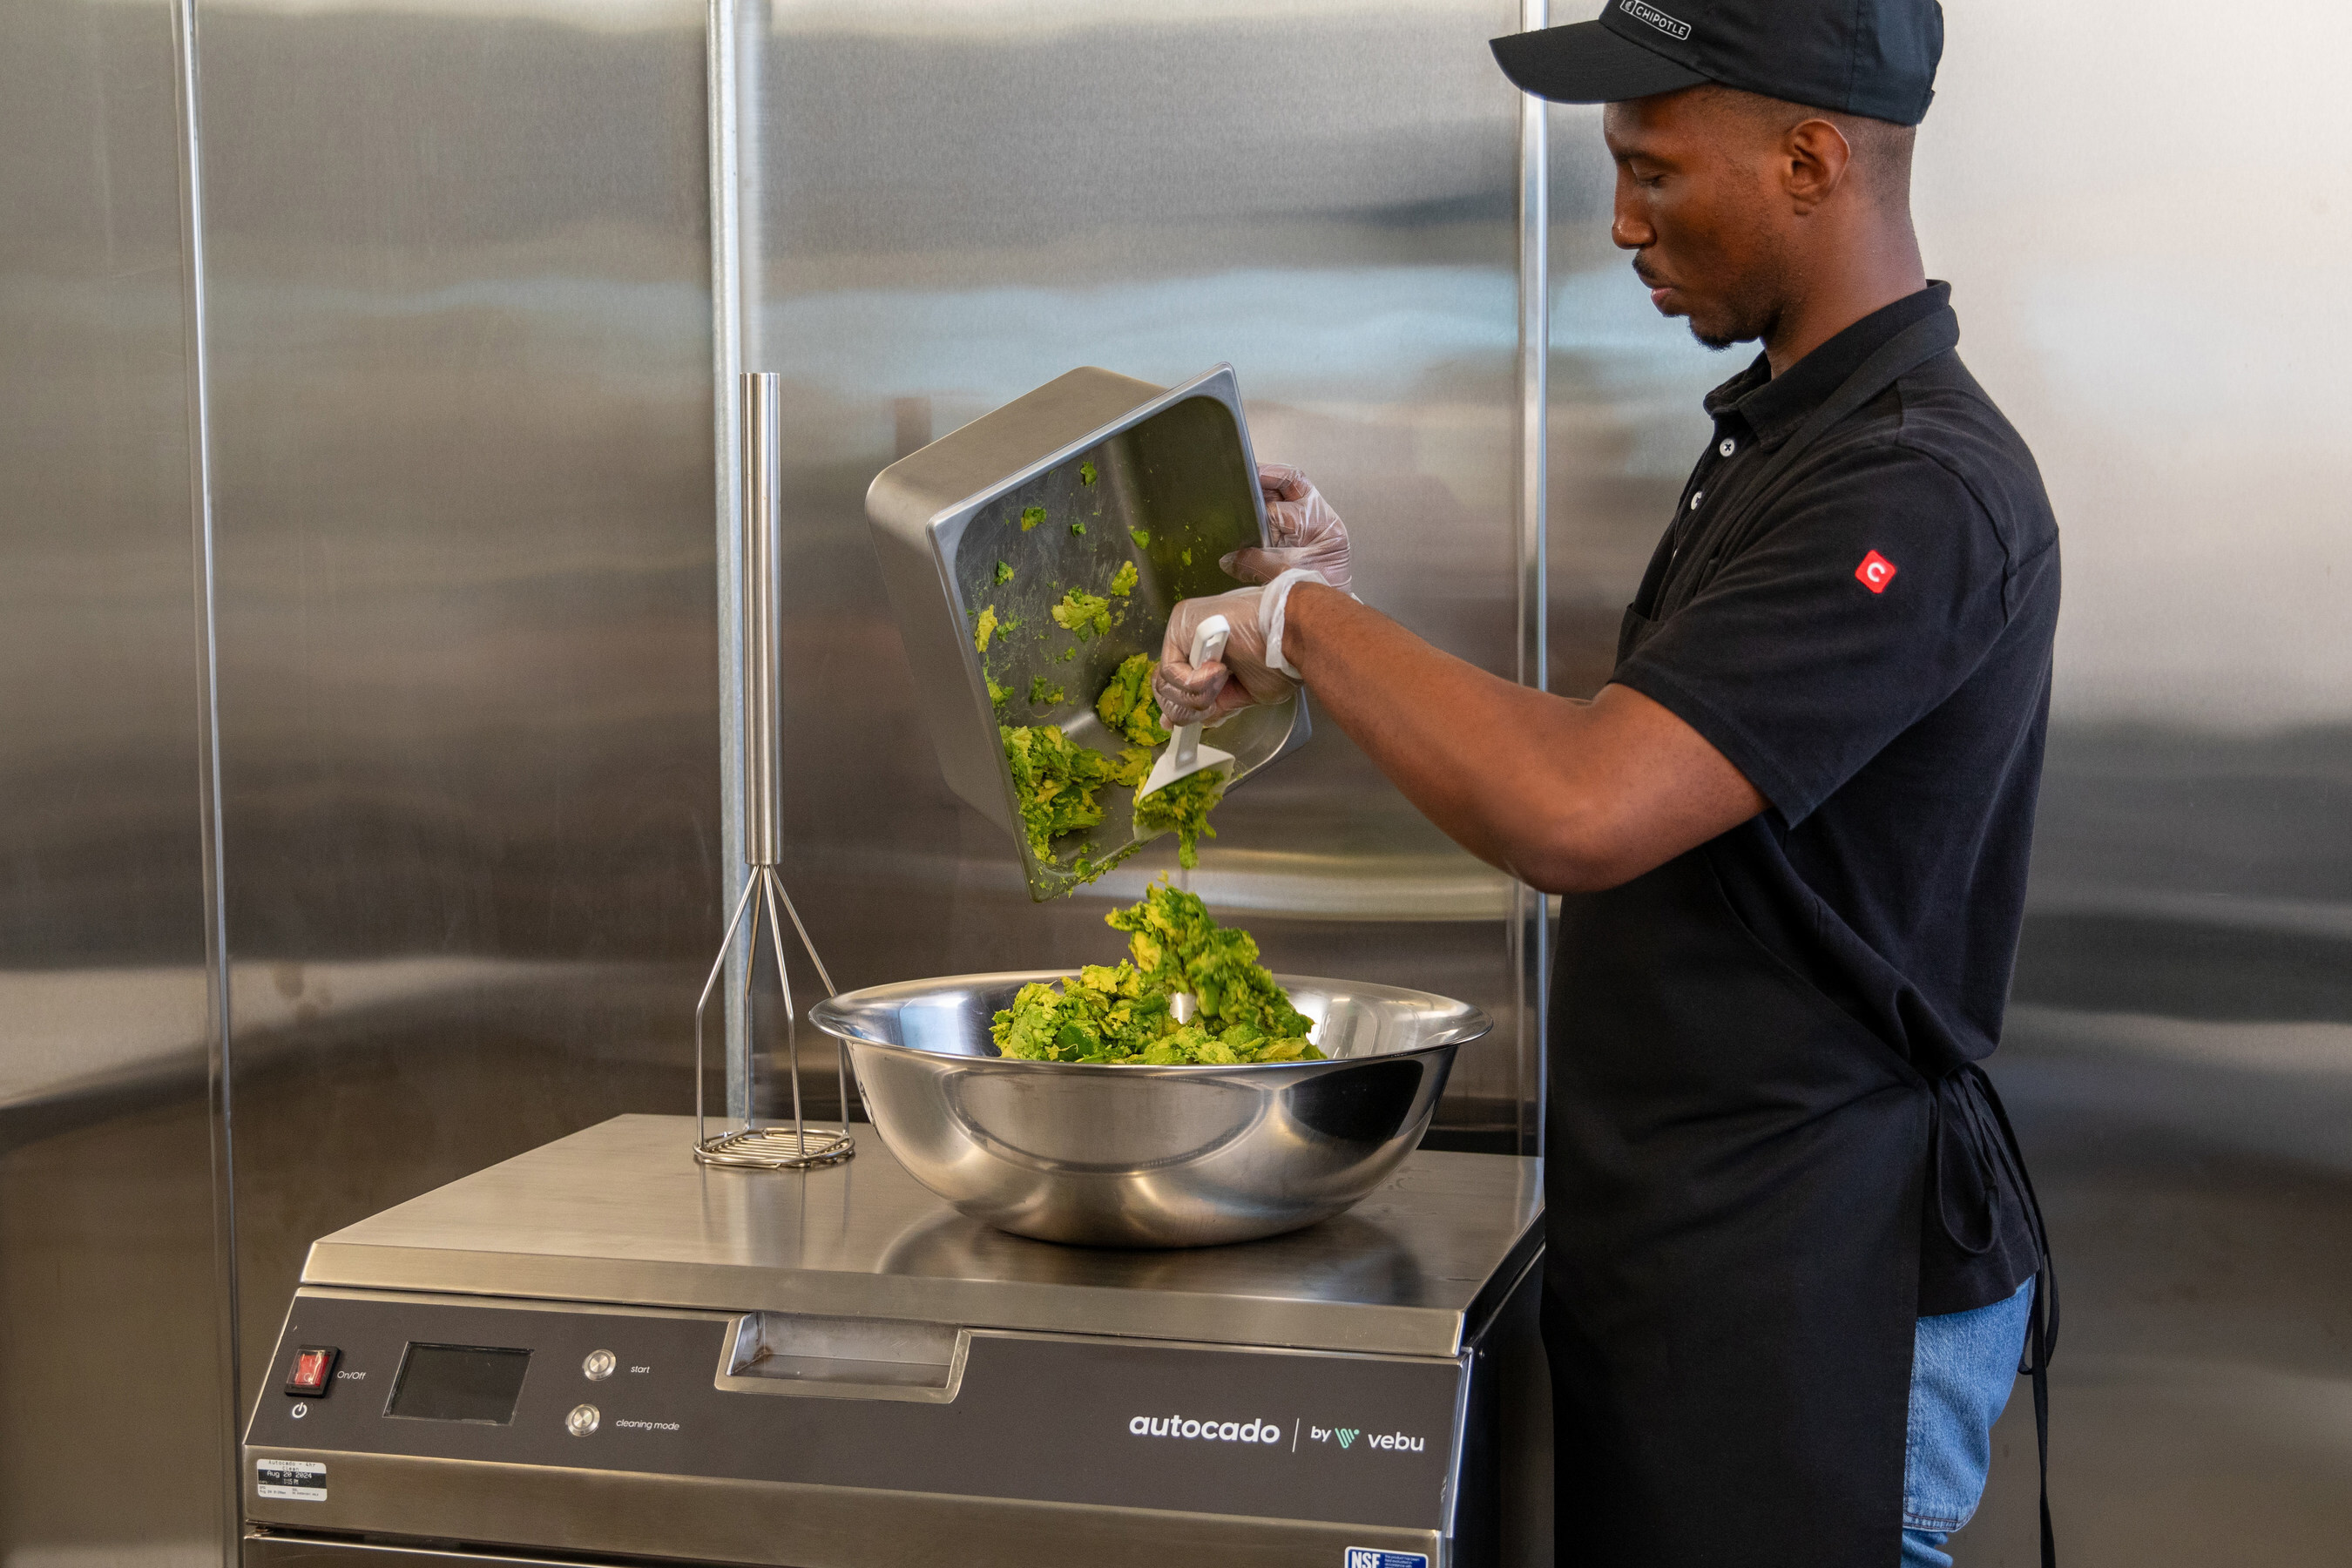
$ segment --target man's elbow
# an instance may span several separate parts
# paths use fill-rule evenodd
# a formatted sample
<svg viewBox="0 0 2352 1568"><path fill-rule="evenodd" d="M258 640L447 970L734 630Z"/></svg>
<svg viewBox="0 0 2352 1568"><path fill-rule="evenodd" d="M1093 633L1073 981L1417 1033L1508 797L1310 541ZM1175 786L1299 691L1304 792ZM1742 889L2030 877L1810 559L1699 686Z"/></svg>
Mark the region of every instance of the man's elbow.
<svg viewBox="0 0 2352 1568"><path fill-rule="evenodd" d="M1558 812L1546 820L1521 847L1512 869L1526 883L1545 894L1597 893L1622 885L1650 868L1633 852L1621 826L1607 814L1591 810Z"/></svg>
<svg viewBox="0 0 2352 1568"><path fill-rule="evenodd" d="M1619 887L1641 875L1641 870L1606 860L1559 858L1545 859L1520 875L1528 884L1545 895L1558 895L1601 892Z"/></svg>

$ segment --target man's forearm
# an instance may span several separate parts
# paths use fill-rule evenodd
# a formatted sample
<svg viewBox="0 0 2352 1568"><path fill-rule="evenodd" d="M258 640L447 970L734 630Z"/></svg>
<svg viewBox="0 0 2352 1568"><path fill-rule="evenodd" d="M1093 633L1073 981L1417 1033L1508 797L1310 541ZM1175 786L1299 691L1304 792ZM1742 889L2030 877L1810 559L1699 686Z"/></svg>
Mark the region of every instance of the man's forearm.
<svg viewBox="0 0 2352 1568"><path fill-rule="evenodd" d="M1623 687L1610 687L1592 703L1558 698L1505 680L1442 651L1341 593L1309 583L1296 586L1288 602L1283 650L1322 707L1423 814L1473 854L1546 890L1569 891L1614 886L1761 810L1762 799L1706 742L1656 704Z"/></svg>

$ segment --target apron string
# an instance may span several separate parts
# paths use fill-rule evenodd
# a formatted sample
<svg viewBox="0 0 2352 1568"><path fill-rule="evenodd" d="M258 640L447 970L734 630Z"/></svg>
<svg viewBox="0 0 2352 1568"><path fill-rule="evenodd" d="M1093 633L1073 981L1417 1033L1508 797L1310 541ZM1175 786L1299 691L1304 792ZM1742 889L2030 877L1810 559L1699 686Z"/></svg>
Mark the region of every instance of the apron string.
<svg viewBox="0 0 2352 1568"><path fill-rule="evenodd" d="M2055 1568L2056 1556L2049 1493L2048 1394L2047 1369L2058 1342L2060 1313L2057 1281L2041 1205L2006 1108L1989 1076L1973 1062L1957 1070L1967 1075L1995 1120L2025 1204L2038 1254L2034 1296L2030 1313L2026 1348L2018 1372L2032 1379L2040 1472L2040 1538L2042 1568Z"/></svg>
<svg viewBox="0 0 2352 1568"><path fill-rule="evenodd" d="M1931 1089L1927 1180L1929 1202L1945 1238L1963 1256L1973 1258L1989 1252L1998 1239L1999 1183L1990 1149L1991 1130L1985 1125L1978 1100L1965 1093L1966 1084L1958 1071ZM1946 1131L1945 1085L1951 1084L1961 1101L1974 1137L1969 1140L1976 1165L1981 1205L1983 1238L1972 1242L1962 1236L1950 1211L1944 1183Z"/></svg>

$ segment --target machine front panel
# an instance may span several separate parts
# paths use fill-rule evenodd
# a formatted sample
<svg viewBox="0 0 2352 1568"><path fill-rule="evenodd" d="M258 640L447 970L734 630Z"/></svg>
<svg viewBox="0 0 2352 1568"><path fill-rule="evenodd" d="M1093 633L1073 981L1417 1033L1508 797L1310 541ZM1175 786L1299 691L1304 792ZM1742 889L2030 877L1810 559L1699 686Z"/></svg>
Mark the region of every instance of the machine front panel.
<svg viewBox="0 0 2352 1568"><path fill-rule="evenodd" d="M300 1527L314 1492L333 1495L335 1452L521 1465L1444 1531L1464 1367L1454 1360L1357 1356L977 1331L968 1337L959 1376L925 1394L763 1385L719 1375L738 1335L734 1317L304 1292L297 1298L247 1437L247 1470L267 1472L257 1517ZM324 1473L271 1464L272 1450L302 1454ZM322 1367L331 1363L326 1394L305 1394ZM397 1532L402 1521L387 1518L364 1526Z"/></svg>

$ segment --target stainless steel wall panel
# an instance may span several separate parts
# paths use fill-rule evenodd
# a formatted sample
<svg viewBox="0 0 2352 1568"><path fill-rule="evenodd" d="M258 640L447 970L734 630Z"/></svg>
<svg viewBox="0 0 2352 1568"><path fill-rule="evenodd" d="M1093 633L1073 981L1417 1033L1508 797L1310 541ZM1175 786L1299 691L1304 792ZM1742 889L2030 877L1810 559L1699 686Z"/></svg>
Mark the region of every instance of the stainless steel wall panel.
<svg viewBox="0 0 2352 1568"><path fill-rule="evenodd" d="M2065 1340L2056 1364L2052 1465L2070 1562L2299 1567L2342 1561L2341 1508L2352 1482L2352 622L2339 603L2352 563L2341 499L2352 472L2333 384L2352 347L2337 299L2352 268L2352 208L2337 194L2352 144L2330 64L2352 40L2352 16L2314 2L2269 10L2260 30L2219 29L2185 0L2049 8L2001 0L1954 10L1942 87L1920 142L1918 215L1935 271L1954 279L1970 364L2034 444L2065 531L2067 590L2029 921L1998 1076L2038 1165L2064 1283ZM2030 1410L2011 1409L1992 1494L1962 1562L2026 1561L2032 1531Z"/></svg>
<svg viewBox="0 0 2352 1568"><path fill-rule="evenodd" d="M2340 1504L2352 1484L2352 727L2335 725L2250 735L2077 721L2056 733L2045 778L2032 907L1997 1076L2033 1158L2061 1266L2066 1333L2053 1378L2053 1472L2071 1553L2091 1563L2326 1564L2341 1560ZM2025 1561L2034 1535L2032 1422L2021 1400L1998 1433L1995 1484L1961 1562Z"/></svg>
<svg viewBox="0 0 2352 1568"><path fill-rule="evenodd" d="M719 923L719 766L703 7L672 4L205 7L204 58L228 936L235 963L239 1239L247 1355L264 1357L310 1237L621 1109L689 1108L692 1001Z"/></svg>
<svg viewBox="0 0 2352 1568"><path fill-rule="evenodd" d="M786 790L815 933L843 984L1050 963L1118 951L1097 921L1109 899L1129 900L1173 852L1151 850L1103 884L1104 895L1034 907L1022 891L1011 842L953 803L928 750L860 512L866 480L902 452L1082 363L1169 384L1227 359L1236 364L1258 453L1306 467L1350 521L1364 596L1497 674L1517 670L1519 102L1492 68L1485 40L1519 25L1517 4L1411 0L1366 5L843 5L773 4L741 130L761 174L746 217L748 367L782 373L787 385L787 528L794 555L787 637L788 731L805 739L809 766ZM1325 726L1307 747L1234 793L1195 884L1214 903L1246 919L1278 968L1363 975L1475 1000L1502 1023L1494 1039L1465 1050L1443 1119L1486 1123L1508 1142L1519 1091L1509 882L1456 850L1412 813L1336 729Z"/></svg>
<svg viewBox="0 0 2352 1568"><path fill-rule="evenodd" d="M188 394L173 8L167 4L26 0L0 8L0 1565L219 1563L231 1519L226 1456L232 1428L222 1356L227 1304L217 1268L198 765L202 716L194 607ZM91 1352L107 1345L136 1347L135 1360L105 1379Z"/></svg>

